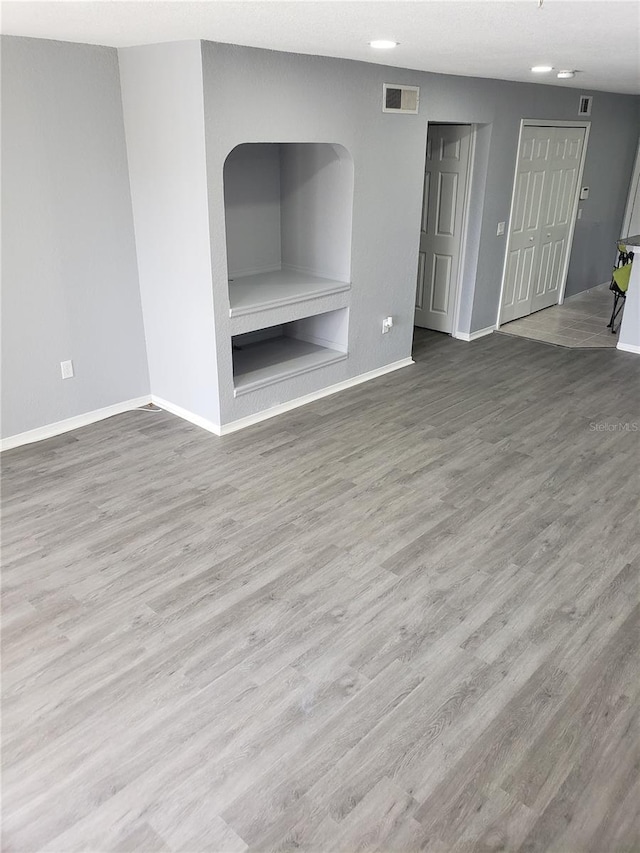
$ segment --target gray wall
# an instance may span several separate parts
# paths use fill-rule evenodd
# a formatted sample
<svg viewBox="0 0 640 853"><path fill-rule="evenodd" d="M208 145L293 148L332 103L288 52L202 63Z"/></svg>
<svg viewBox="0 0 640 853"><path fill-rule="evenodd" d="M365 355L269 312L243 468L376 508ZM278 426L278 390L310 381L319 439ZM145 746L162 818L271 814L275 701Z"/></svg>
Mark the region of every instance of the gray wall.
<svg viewBox="0 0 640 853"><path fill-rule="evenodd" d="M576 223L572 254L567 282L566 295L571 295L593 286L610 280L616 254L615 243L623 234L624 216L640 126L640 98L634 99L594 92L591 129L582 184L590 189L589 199L580 203L584 215Z"/></svg>
<svg viewBox="0 0 640 853"><path fill-rule="evenodd" d="M379 66L208 43L203 43L206 142L214 300L216 321L222 424L410 356L422 186L420 175L424 165L426 125L421 116L399 116L381 113L382 87L390 72ZM233 392L222 181L224 160L235 146L246 142L327 143L344 147L353 159L354 177L349 346L349 359L235 399ZM397 318L392 334L381 335L382 318L390 314ZM311 304L310 314L319 307Z"/></svg>
<svg viewBox="0 0 640 853"><path fill-rule="evenodd" d="M139 294L116 51L108 48L20 38L2 37L2 434L3 438L150 393ZM59 361L73 359L76 378L62 381Z"/></svg>
<svg viewBox="0 0 640 853"><path fill-rule="evenodd" d="M406 357L410 354L425 143L428 120L476 124L477 142L471 188L471 212L461 305L461 331L473 332L493 325L496 320L507 237L496 237L497 222L508 221L521 118L576 122L580 90L548 86L438 75L327 58L296 55L203 42L203 58L207 160L214 298L218 337L218 359L223 423L252 413L252 404L261 409ZM231 357L226 317L226 270L222 201L222 169L225 157L238 143L253 142L330 142L343 145L353 157L355 173L349 361L271 388L251 399L232 400L230 379ZM583 217L576 225L575 248L568 276L567 295L599 284L609 278L613 246L621 225L635 150L640 98L595 92L590 137L583 183L591 187L590 199L582 204ZM382 84L386 82L421 86L420 114L416 116L381 113ZM392 334L380 335L381 319L390 313L396 319Z"/></svg>
<svg viewBox="0 0 640 853"><path fill-rule="evenodd" d="M204 116L200 44L196 41L121 49L119 53L123 103L144 322L152 394L217 425L219 416L209 244L204 139Z"/></svg>

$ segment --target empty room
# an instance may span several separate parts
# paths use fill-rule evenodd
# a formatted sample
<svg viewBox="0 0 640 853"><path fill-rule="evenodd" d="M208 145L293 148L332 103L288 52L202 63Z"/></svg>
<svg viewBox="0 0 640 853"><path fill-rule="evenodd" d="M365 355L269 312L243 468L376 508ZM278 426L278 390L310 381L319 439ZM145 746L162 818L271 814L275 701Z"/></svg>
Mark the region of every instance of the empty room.
<svg viewBox="0 0 640 853"><path fill-rule="evenodd" d="M259 851L483 853L636 853L640 848L639 502L640 498L640 246L640 8L635 0L155 0L151 2L14 2L1 2L2 283L1 350L2 849L10 853L239 853Z"/></svg>

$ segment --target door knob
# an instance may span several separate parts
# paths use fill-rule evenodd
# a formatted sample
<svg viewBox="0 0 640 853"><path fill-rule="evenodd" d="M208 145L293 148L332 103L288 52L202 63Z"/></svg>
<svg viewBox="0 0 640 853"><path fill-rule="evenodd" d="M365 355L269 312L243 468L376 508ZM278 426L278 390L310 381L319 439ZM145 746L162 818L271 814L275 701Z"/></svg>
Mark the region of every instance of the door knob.
<svg viewBox="0 0 640 853"><path fill-rule="evenodd" d="M530 237L529 239L532 243L534 241L534 237Z"/></svg>

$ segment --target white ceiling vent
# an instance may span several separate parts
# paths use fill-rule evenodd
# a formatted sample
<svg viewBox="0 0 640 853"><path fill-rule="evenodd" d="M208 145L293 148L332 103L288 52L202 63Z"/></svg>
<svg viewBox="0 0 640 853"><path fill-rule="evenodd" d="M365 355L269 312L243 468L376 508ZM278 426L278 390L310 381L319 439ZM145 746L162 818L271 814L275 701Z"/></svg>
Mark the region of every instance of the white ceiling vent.
<svg viewBox="0 0 640 853"><path fill-rule="evenodd" d="M384 83L383 86L383 104L382 108L383 112L394 113L417 114L419 105L419 87Z"/></svg>
<svg viewBox="0 0 640 853"><path fill-rule="evenodd" d="M583 116L590 116L592 106L593 96L589 96L581 95L579 101L579 106L578 115Z"/></svg>

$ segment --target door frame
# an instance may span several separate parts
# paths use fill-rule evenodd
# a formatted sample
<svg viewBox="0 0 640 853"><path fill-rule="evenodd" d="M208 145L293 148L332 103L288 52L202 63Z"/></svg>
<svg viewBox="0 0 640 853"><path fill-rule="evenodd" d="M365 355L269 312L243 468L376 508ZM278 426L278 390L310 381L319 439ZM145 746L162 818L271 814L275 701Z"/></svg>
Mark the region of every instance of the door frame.
<svg viewBox="0 0 640 853"><path fill-rule="evenodd" d="M452 321L452 337L457 338L460 332L459 326L461 303L461 298L467 250L469 217L469 213L475 162L476 143L477 123L470 123L470 144L467 170L465 195L463 203L463 215L460 239L460 253L458 274L455 288ZM457 124L466 124L464 121Z"/></svg>
<svg viewBox="0 0 640 853"><path fill-rule="evenodd" d="M452 313L452 324L451 337L457 338L460 334L459 327L461 304L461 297L467 249L470 201L475 162L477 123L461 120L449 120L432 118L427 121L425 139L425 156L426 158L427 138L430 125L445 125L468 126L470 130L470 139L467 169L465 195L463 201L463 211L460 235L460 253L457 276L454 285ZM424 188L424 174L425 170L423 167L422 182ZM414 293L414 321L416 307Z"/></svg>
<svg viewBox="0 0 640 853"><path fill-rule="evenodd" d="M591 124L591 121L575 121L528 119L521 119L516 152L509 218L507 231L500 292L497 309L496 330L501 326L500 318L507 271L508 253L512 229L512 218L514 210L517 181L517 175L523 131L525 127L576 127L585 129L585 134L578 172L575 193L572 206L565 259L563 263L562 282L559 293L558 305L563 304L577 216L577 212Z"/></svg>

